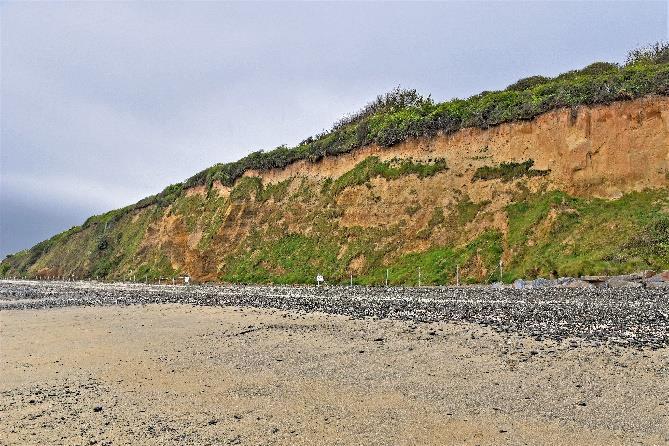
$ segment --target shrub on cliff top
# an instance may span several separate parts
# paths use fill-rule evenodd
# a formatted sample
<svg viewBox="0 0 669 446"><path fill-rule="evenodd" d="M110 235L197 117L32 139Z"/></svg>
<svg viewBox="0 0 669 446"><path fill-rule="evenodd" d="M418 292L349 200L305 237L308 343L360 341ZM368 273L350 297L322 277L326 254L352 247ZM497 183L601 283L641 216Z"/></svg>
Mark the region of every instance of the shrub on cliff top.
<svg viewBox="0 0 669 446"><path fill-rule="evenodd" d="M628 53L626 63L627 65L642 64L662 64L669 63L669 42L657 42L648 46L638 48L633 50Z"/></svg>
<svg viewBox="0 0 669 446"><path fill-rule="evenodd" d="M518 91L522 91L536 86L547 82L551 79L544 76L537 75L524 78L517 81L506 88L506 90Z"/></svg>

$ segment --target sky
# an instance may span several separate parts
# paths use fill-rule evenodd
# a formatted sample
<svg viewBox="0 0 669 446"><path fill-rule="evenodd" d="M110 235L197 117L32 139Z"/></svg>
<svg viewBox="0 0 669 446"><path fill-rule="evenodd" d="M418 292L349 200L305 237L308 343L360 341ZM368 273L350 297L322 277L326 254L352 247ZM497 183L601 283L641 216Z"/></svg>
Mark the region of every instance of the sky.
<svg viewBox="0 0 669 446"><path fill-rule="evenodd" d="M398 86L414 88L438 101L467 97L484 90L502 89L520 78L535 74L554 75L598 61L623 62L628 49L669 38L669 1L613 1L449 2L337 3L111 2L0 2L0 257L25 248L84 221L89 216L131 204L216 163L233 161L257 149L269 150L282 144L292 145L327 128L341 116L357 110L378 95Z"/></svg>

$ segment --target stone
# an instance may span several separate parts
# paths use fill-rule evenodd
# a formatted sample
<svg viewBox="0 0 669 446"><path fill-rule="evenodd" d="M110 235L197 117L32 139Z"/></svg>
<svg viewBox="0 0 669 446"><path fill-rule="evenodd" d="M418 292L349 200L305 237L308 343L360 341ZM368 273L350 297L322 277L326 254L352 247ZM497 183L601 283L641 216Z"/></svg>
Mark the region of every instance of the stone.
<svg viewBox="0 0 669 446"><path fill-rule="evenodd" d="M583 276L582 275L581 280L591 283L599 283L604 282L609 278L606 276L599 276L591 275L589 276Z"/></svg>
<svg viewBox="0 0 669 446"><path fill-rule="evenodd" d="M669 282L669 271L664 271L662 272L654 275L646 279L647 282Z"/></svg>
<svg viewBox="0 0 669 446"><path fill-rule="evenodd" d="M638 273L641 277L644 280L652 277L656 275L657 273L656 271L652 270L643 270Z"/></svg>
<svg viewBox="0 0 669 446"><path fill-rule="evenodd" d="M187 289L144 285L129 288L109 283L92 283L73 288L70 284L49 282L32 283L0 281L0 290L7 299L0 303L0 309L41 308L100 305L137 305L150 303L232 307L236 312L240 308L262 308L294 311L298 314L312 312L343 315L355 319L371 319L395 318L407 321L407 332L411 334L419 322L421 329L413 333L423 339L436 339L436 330L423 324L444 321L478 323L502 333L513 333L560 342L565 341L568 348L597 345L617 345L610 340L623 339L628 341L621 348L635 347L663 348L669 346L669 329L663 315L667 314L669 302L669 281L632 282L632 288L595 287L592 283L572 278L552 279L553 286L544 287L527 286L520 290L500 284L498 290L487 286L465 287L378 288L370 287L320 287L246 286L191 286ZM630 339L630 322L639 327ZM379 341L382 336L377 332L367 339ZM352 349L352 353L365 353L365 350ZM15 303L16 296L22 299Z"/></svg>
<svg viewBox="0 0 669 446"><path fill-rule="evenodd" d="M592 288L595 286L591 283L583 280L577 279L572 279L564 284L563 286L567 288Z"/></svg>
<svg viewBox="0 0 669 446"><path fill-rule="evenodd" d="M537 288L541 288L553 286L553 282L547 279L543 278L538 278L533 281L532 282L532 287Z"/></svg>
<svg viewBox="0 0 669 446"><path fill-rule="evenodd" d="M618 277L613 277L615 278L608 279L605 283L606 286L612 288L639 288L644 287L642 283L625 280Z"/></svg>

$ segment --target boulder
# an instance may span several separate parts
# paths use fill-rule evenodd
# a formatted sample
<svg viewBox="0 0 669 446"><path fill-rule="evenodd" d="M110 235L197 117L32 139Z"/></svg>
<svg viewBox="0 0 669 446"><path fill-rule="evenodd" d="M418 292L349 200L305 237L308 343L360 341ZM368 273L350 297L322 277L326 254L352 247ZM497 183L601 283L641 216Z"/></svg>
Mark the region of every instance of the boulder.
<svg viewBox="0 0 669 446"><path fill-rule="evenodd" d="M664 271L660 273L652 276L646 279L646 282L669 282L669 271Z"/></svg>
<svg viewBox="0 0 669 446"><path fill-rule="evenodd" d="M558 286L565 286L565 285L575 279L571 277L561 277L555 280L555 281Z"/></svg>
<svg viewBox="0 0 669 446"><path fill-rule="evenodd" d="M521 279L518 279L514 281L512 286L513 286L514 289L523 289L527 286L526 285L525 281Z"/></svg>
<svg viewBox="0 0 669 446"><path fill-rule="evenodd" d="M641 277L644 280L652 277L656 275L657 273L656 271L652 270L643 270L638 273Z"/></svg>
<svg viewBox="0 0 669 446"><path fill-rule="evenodd" d="M594 288L594 285L591 283L583 280L577 279L573 279L571 280L566 282L563 286L567 288Z"/></svg>
<svg viewBox="0 0 669 446"><path fill-rule="evenodd" d="M606 276L597 276L591 275L593 276L582 276L580 279L583 281L591 283L600 283L604 282L609 278Z"/></svg>
<svg viewBox="0 0 669 446"><path fill-rule="evenodd" d="M647 280L657 275L656 271L650 270L644 270L628 274L614 276L610 276L608 279L614 278L630 282Z"/></svg>
<svg viewBox="0 0 669 446"><path fill-rule="evenodd" d="M554 286L554 281L542 278L538 278L533 281L532 282L532 287L537 288L541 288Z"/></svg>

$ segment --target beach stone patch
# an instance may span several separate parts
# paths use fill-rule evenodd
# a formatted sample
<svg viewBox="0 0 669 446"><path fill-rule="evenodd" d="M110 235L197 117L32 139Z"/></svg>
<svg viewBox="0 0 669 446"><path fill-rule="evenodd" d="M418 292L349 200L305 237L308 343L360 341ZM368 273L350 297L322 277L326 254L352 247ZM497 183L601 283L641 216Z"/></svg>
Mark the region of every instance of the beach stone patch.
<svg viewBox="0 0 669 446"><path fill-rule="evenodd" d="M610 286L595 286L592 282L600 280L591 277L587 280L566 278L551 280L518 281L513 287L500 284L496 286L439 287L285 286L198 285L183 286L124 283L21 281L0 280L0 310L52 308L76 306L165 304L181 304L197 306L231 306L241 308L263 308L344 315L357 319L393 319L424 323L447 321L476 323L503 333L517 333L536 338L560 341L578 338L578 345L604 345L654 349L669 346L669 296L664 286L646 286L643 280L658 279L651 284L669 284L656 278L657 274L645 279L643 274L611 277L605 280ZM236 334L240 336L252 335L261 328L250 326ZM437 335L430 333L428 339Z"/></svg>

